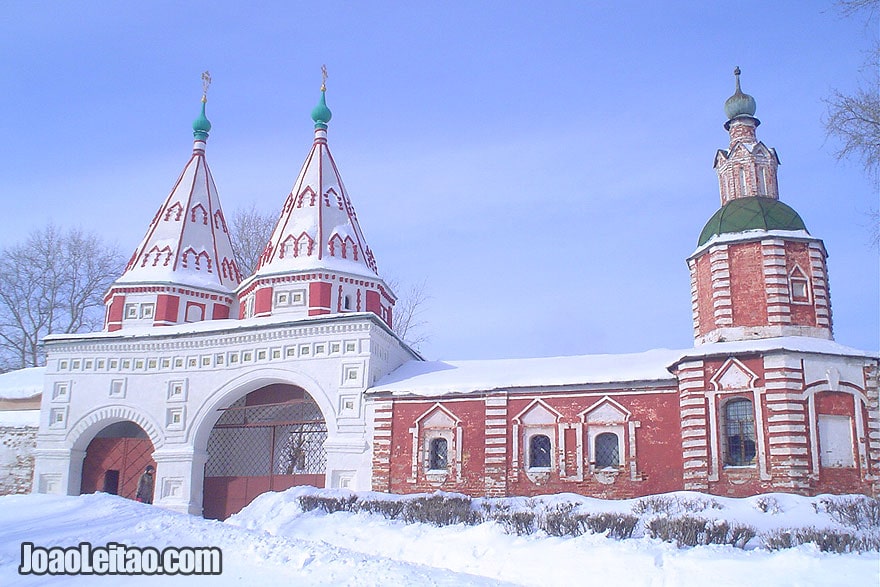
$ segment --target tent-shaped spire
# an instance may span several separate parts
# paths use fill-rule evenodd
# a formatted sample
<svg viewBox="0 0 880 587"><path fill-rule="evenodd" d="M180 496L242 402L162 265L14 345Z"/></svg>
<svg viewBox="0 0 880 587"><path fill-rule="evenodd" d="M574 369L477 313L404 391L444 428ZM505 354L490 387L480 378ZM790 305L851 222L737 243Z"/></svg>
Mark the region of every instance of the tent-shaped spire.
<svg viewBox="0 0 880 587"><path fill-rule="evenodd" d="M242 278L235 260L226 222L212 175L205 158L206 142L211 125L205 114L206 93L211 76L204 72L205 89L199 117L193 123L194 142L192 155L150 224L145 236L134 252L122 276L117 279L106 298L108 304L116 304L118 311L108 312L108 330L121 329L122 293L150 292L152 298L161 293L157 306L143 311L126 302L125 316L144 325L151 320L158 325L228 316L235 290ZM189 303L198 304L194 299L206 296L213 303L201 303L200 310L187 311ZM211 311L219 298L227 310ZM141 300L140 305L153 303Z"/></svg>
<svg viewBox="0 0 880 587"><path fill-rule="evenodd" d="M314 142L292 189L285 202L279 220L261 257L255 275L264 276L292 271L308 271L322 269L342 271L375 279L377 275L377 265L371 249L366 242L355 211L327 143L327 125L332 115L326 104L326 87L322 85L320 101L312 112L315 129Z"/></svg>

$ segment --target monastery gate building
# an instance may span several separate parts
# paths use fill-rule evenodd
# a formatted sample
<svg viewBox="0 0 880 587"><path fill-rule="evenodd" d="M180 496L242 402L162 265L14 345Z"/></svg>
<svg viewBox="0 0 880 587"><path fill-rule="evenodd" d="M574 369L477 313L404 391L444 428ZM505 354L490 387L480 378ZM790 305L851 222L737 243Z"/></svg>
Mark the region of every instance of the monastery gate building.
<svg viewBox="0 0 880 587"><path fill-rule="evenodd" d="M737 69L735 94L725 102L730 145L715 156L722 204L700 233L697 248L689 258L695 347L679 351L489 361L427 362L393 333L395 295L381 277L326 140L331 115L323 92L313 113L314 141L253 276L243 276L235 261L224 215L204 152L210 128L203 99L191 157L124 270L105 296L106 318L103 332L50 336L34 477L35 492L70 494L104 491L132 497L137 478L147 464L156 465L156 505L222 520L263 492L302 484L403 493L440 490L495 496L571 492L600 497L630 497L682 489L739 497L767 491L879 493L880 428L877 355L834 343L825 249L793 209L779 200L776 151L756 139L755 99L741 91Z"/></svg>

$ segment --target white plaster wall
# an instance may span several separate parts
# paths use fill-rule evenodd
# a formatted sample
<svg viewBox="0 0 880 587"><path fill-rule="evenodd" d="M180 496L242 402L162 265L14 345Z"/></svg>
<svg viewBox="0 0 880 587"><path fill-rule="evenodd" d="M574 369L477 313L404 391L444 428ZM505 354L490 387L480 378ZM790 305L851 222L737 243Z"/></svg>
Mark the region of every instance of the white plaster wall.
<svg viewBox="0 0 880 587"><path fill-rule="evenodd" d="M83 452L96 433L114 421L131 420L141 425L153 441L157 466L157 505L200 515L202 499L202 479L208 436L222 409L250 392L272 383L292 384L304 388L320 406L328 427L326 485L342 485L357 489L370 489L371 443L363 392L372 382L414 356L372 315L361 314L243 327L224 331L179 333L177 327L154 328L151 335L89 336L50 342L34 480L35 492L78 494ZM69 389L67 394L52 393L60 387Z"/></svg>

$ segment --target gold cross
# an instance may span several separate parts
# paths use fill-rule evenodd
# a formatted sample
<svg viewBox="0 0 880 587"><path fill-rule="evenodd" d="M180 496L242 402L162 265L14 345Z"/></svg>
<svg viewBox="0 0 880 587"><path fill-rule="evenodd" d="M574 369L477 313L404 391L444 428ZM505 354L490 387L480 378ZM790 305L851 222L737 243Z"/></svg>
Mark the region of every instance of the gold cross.
<svg viewBox="0 0 880 587"><path fill-rule="evenodd" d="M326 80L328 76L326 65L322 65L321 69L322 73L322 81L321 92L326 91Z"/></svg>
<svg viewBox="0 0 880 587"><path fill-rule="evenodd" d="M201 75L202 82L203 88L203 97L206 97L208 89L212 81L210 73L206 69Z"/></svg>

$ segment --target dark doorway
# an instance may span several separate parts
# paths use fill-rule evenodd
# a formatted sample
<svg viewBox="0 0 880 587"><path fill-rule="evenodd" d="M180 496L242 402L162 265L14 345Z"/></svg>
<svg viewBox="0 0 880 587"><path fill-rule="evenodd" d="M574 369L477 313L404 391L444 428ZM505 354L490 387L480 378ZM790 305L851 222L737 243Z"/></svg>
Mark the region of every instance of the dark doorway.
<svg viewBox="0 0 880 587"><path fill-rule="evenodd" d="M104 474L103 492L114 495L118 495L119 485L119 470L107 470Z"/></svg>

